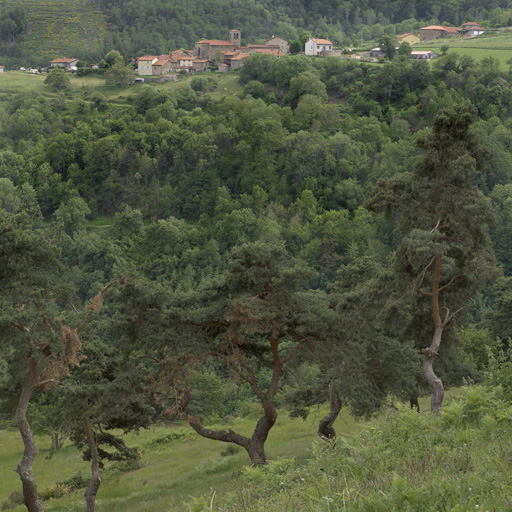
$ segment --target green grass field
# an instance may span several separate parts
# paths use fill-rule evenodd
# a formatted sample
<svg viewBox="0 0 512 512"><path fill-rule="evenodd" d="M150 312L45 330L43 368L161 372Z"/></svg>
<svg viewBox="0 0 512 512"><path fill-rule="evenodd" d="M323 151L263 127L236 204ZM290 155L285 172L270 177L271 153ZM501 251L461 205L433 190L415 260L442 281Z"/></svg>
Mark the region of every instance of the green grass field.
<svg viewBox="0 0 512 512"><path fill-rule="evenodd" d="M189 426L171 427L159 426L127 436L127 445L140 447L143 452L143 468L129 472L116 472L111 469L106 469L98 497L98 511L105 512L168 512L186 510L183 504L193 497L215 491L219 494L237 489L239 475L242 467L248 463L248 457L243 449L228 449L229 445L198 437ZM312 412L306 420L289 418L284 412L280 413L277 423L270 433L267 445L267 454L270 459L291 458L301 461L308 457L312 444L318 440L316 430L318 421L327 410L321 408ZM49 449L49 439L37 437L39 452L34 467L39 492L78 473L88 477L90 473L89 463L82 461L78 450L69 443L50 460L45 459ZM21 482L14 470L22 455L22 443L17 430L2 430L0 434L0 505L6 501L11 492L21 489ZM45 509L49 512L71 512L84 510L83 489L57 500L45 501ZM345 411L335 424L339 434L349 434L359 430L360 426ZM191 433L191 439L155 444L153 440L164 437L170 430ZM237 419L230 427L246 435L250 435L257 419ZM20 505L12 512L21 512L26 509Z"/></svg>
<svg viewBox="0 0 512 512"><path fill-rule="evenodd" d="M146 83L139 85L133 85L123 88L108 86L102 76L92 76L78 77L74 75L70 75L72 90L78 91L83 88L92 91L96 91L106 96L112 102L123 104L130 97L146 88L156 87L162 90L176 91L190 84L193 75L181 77L176 82L152 83ZM11 71L0 74L0 95L10 95L23 92L35 92L50 97L55 96L56 92L50 87L44 84L46 73L34 75L21 71ZM238 81L238 74L233 72L223 73L207 72L204 76L213 77L217 85L210 94L217 99L223 96L243 93L243 88Z"/></svg>
<svg viewBox="0 0 512 512"><path fill-rule="evenodd" d="M501 69L504 70L508 68L507 62L512 56L512 32L507 31L498 33L486 34L473 38L448 38L431 42L414 45L414 50L432 50L441 53L440 49L444 44L449 46L448 52L456 52L462 55L469 55L477 61L481 60L487 57L492 57L496 59L500 62Z"/></svg>

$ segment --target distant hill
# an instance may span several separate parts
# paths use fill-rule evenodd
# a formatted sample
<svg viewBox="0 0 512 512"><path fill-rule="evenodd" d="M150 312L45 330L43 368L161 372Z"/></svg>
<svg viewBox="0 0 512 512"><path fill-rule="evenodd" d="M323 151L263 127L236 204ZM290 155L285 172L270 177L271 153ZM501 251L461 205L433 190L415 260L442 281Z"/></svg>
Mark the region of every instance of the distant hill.
<svg viewBox="0 0 512 512"><path fill-rule="evenodd" d="M3 0L0 4L0 58L5 66L5 58L17 61L22 57L29 63L41 65L56 56L75 56L95 61L111 49L117 49L128 58L145 53L162 53L179 48L193 48L194 42L203 38L222 39L227 37L230 28L241 29L243 44L260 42L274 34L293 40L304 30L318 37L327 37L337 45L348 45L363 32L365 40L377 39L385 33L401 33L416 30L425 23L449 23L455 25L471 20L488 21L492 26L512 23L512 11L507 9L509 0L457 0L441 3L436 0L291 0L30 0ZM20 22L10 20L8 14L16 7L25 9L25 19Z"/></svg>

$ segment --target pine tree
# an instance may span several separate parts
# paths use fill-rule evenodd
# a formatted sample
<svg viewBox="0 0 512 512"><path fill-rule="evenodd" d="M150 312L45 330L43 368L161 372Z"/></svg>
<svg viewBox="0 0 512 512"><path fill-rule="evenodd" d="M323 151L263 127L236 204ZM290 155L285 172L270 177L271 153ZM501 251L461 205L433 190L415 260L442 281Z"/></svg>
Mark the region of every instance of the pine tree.
<svg viewBox="0 0 512 512"><path fill-rule="evenodd" d="M494 222L494 215L490 204L474 184L474 179L485 163L485 153L471 131L471 124L475 116L474 108L460 104L452 109L441 110L436 117L431 130L426 130L418 139L418 146L424 150L423 158L414 171L378 182L367 205L371 210L383 212L398 219L402 239L394 258L395 275L401 287L400 294L405 298L410 290L408 305L413 309L408 332L418 340L431 336L430 346L423 349L423 373L433 393L431 404L431 412L439 412L444 396L443 381L434 373L433 365L439 353L444 330L452 325L454 317L470 306L475 296L495 273L494 259L487 232L488 225ZM427 312L433 321L433 331L427 320Z"/></svg>

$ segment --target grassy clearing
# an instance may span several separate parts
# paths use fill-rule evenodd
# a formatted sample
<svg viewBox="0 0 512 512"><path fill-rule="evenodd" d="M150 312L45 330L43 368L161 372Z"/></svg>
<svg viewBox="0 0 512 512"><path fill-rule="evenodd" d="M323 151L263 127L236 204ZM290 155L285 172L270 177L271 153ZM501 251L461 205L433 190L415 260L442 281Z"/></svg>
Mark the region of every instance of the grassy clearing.
<svg viewBox="0 0 512 512"><path fill-rule="evenodd" d="M115 464L111 464L104 474L104 480L98 496L98 510L105 512L150 512L185 511L184 503L192 497L208 493L213 489L222 494L239 487L241 470L249 462L246 453L237 447L200 438L188 426L168 427L160 425L148 430L127 436L128 445L140 447L143 451L142 468L128 472L115 472ZM267 448L269 459L294 458L303 462L309 455L313 444L317 439L316 432L317 422L326 411L323 407L312 412L306 421L287 417L285 413L281 413L269 437ZM68 443L62 451L49 460L45 459L50 446L48 438L37 437L39 452L34 467L39 491L43 490L78 473L89 476L89 463L82 461L78 451ZM22 446L19 434L14 430L2 430L0 434L0 506L13 490L19 490L22 486L14 470L22 455ZM45 509L49 512L68 512L83 510L83 489L58 500L45 502ZM355 422L345 411L337 422L337 432L346 434L358 431L361 424ZM230 427L247 435L252 433L256 419L236 419ZM184 440L162 442L171 431L191 434ZM13 512L24 512L24 507L16 507Z"/></svg>
<svg viewBox="0 0 512 512"><path fill-rule="evenodd" d="M512 31L496 33L486 34L473 38L451 38L434 41L429 43L425 43L414 45L414 50L432 50L441 53L440 49L444 44L449 46L448 52L456 52L462 55L468 55L478 61L488 57L492 57L498 60L503 70L508 68L506 61L510 59L512 55Z"/></svg>
<svg viewBox="0 0 512 512"><path fill-rule="evenodd" d="M248 458L244 450L234 446L201 438L185 425L169 427L160 424L150 429L126 436L127 445L140 447L143 453L142 468L127 472L118 471L115 463L107 465L103 475L103 482L98 497L98 512L181 512L188 510L184 504L200 496L211 494L215 490L220 497L242 489L242 470L248 463ZM308 460L318 439L316 432L319 419L327 412L325 407L313 409L306 420L290 418L282 411L267 441L267 453L270 460L295 459L299 465ZM90 472L89 463L82 460L78 451L69 443L51 459L46 459L50 446L49 438L37 437L39 453L33 466L40 492L79 473L88 479ZM14 471L22 455L22 443L17 430L0 430L0 505L6 501L11 492L22 489L19 477ZM59 499L45 502L45 511L50 512L83 512L83 489ZM341 437L359 432L365 423L356 422L344 409L334 426ZM239 418L222 428L229 427L245 435L251 435L257 418ZM171 432L185 434L184 439L169 441L168 437ZM419 399L422 410L428 410L428 399ZM24 507L18 506L12 512L25 512Z"/></svg>
<svg viewBox="0 0 512 512"><path fill-rule="evenodd" d="M203 76L198 74L181 77L175 82L152 83L145 83L141 85L132 85L125 88L114 87L106 85L104 78L99 76L92 76L78 77L74 75L70 75L72 91L77 91L81 93L94 91L103 94L111 103L120 104L126 104L132 97L148 87L171 92L176 92L189 85L194 76ZM25 92L35 92L51 98L57 94L52 88L44 84L46 74L31 75L27 72L15 71L11 71L0 74L0 95L10 95ZM207 72L204 76L214 77L217 84L213 90L207 93L217 99L223 96L242 95L243 87L238 83L239 75L233 72L221 73Z"/></svg>

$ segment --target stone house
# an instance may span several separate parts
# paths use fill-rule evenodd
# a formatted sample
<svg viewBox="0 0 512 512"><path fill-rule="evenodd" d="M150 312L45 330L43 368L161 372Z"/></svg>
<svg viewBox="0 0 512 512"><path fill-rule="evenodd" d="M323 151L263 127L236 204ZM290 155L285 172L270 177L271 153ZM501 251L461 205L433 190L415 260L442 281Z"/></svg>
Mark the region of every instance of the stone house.
<svg viewBox="0 0 512 512"><path fill-rule="evenodd" d="M461 28L458 29L458 34L463 35L470 37L474 37L481 34L485 32L484 28L480 27L479 23L473 22L470 22L462 24Z"/></svg>
<svg viewBox="0 0 512 512"><path fill-rule="evenodd" d="M173 63L169 56L161 56L158 60L152 63L152 75L162 75L167 73L173 69Z"/></svg>
<svg viewBox="0 0 512 512"><path fill-rule="evenodd" d="M204 59L211 62L215 62L218 52L226 52L239 50L241 46L241 31L233 28L229 33L230 41L222 40L202 40L195 43L194 55L199 58Z"/></svg>
<svg viewBox="0 0 512 512"><path fill-rule="evenodd" d="M429 27L420 28L420 41L427 41L446 38L446 37L455 36L457 35L459 29L456 27L430 26L427 26Z"/></svg>
<svg viewBox="0 0 512 512"><path fill-rule="evenodd" d="M265 45L275 47L273 46L278 46L280 51L284 54L288 54L289 50L289 46L288 41L283 38L276 36L273 35L272 37L265 40Z"/></svg>
<svg viewBox="0 0 512 512"><path fill-rule="evenodd" d="M314 39L312 38L307 41L305 45L305 54L309 56L314 56L323 54L321 52L332 50L333 43L326 39Z"/></svg>
<svg viewBox="0 0 512 512"><path fill-rule="evenodd" d="M208 71L209 69L209 62L205 59L200 59L196 58L192 63L192 70L201 72Z"/></svg>
<svg viewBox="0 0 512 512"><path fill-rule="evenodd" d="M230 68L233 69L238 69L242 67L244 62L247 57L249 57L249 54L241 53L231 58L230 64Z"/></svg>

